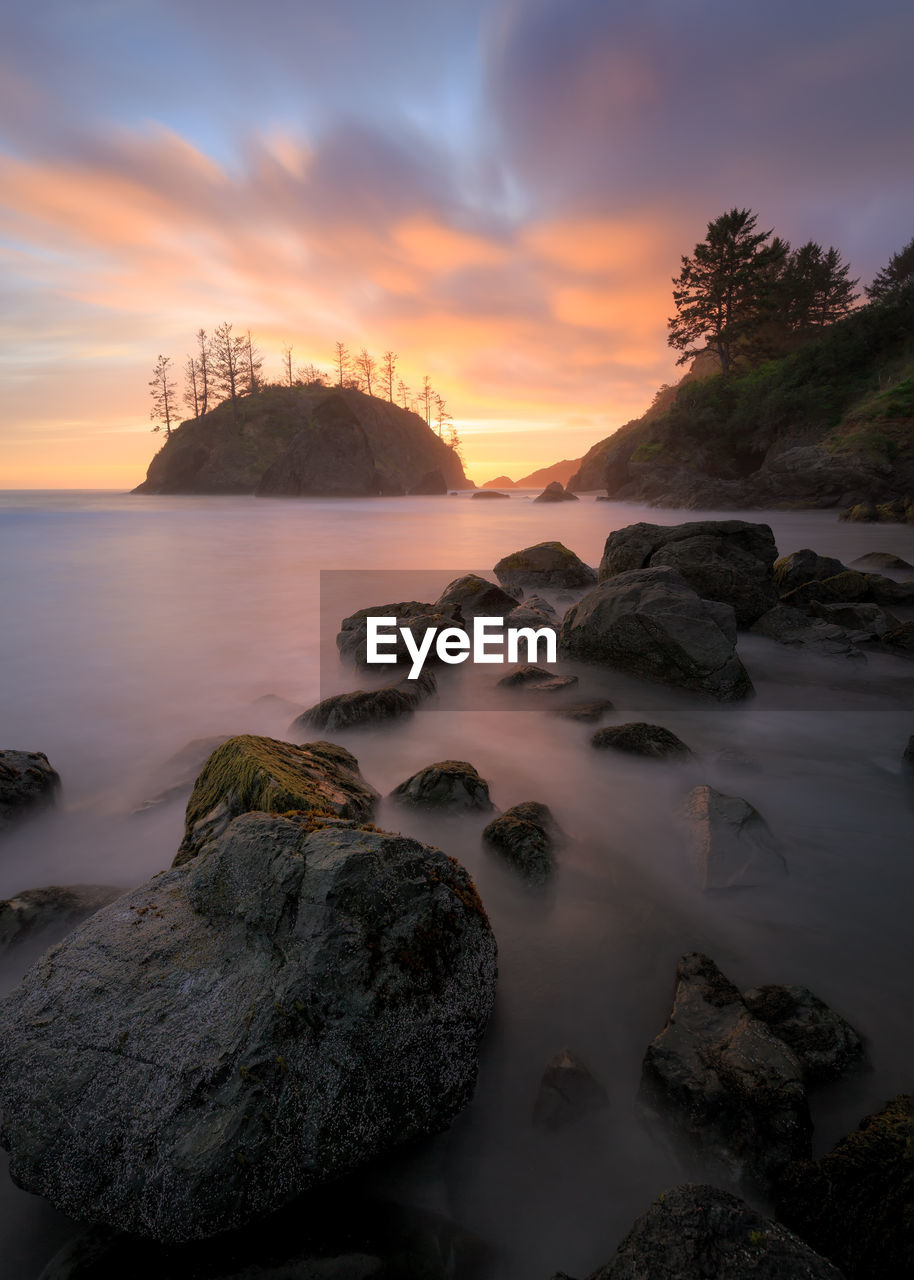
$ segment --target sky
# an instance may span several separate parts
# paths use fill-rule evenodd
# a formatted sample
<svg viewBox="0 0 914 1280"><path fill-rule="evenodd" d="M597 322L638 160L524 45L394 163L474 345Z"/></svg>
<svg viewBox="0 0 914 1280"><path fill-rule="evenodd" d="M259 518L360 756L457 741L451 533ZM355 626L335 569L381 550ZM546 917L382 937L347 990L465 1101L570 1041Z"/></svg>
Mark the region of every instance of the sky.
<svg viewBox="0 0 914 1280"><path fill-rule="evenodd" d="M427 373L462 433L467 473L478 482L577 456L648 406L657 388L681 375L666 339L673 276L718 213L746 206L795 245L811 239L838 246L863 284L914 234L914 5L908 0L547 0L337 0L333 7L304 0L4 0L0 23L0 488L127 488L139 482L161 438L150 433L148 382L158 353L183 366L196 330L226 321L253 333L265 355L265 374L279 380L282 349L291 343L295 362L331 368L334 344L399 353L399 373L416 388Z"/></svg>

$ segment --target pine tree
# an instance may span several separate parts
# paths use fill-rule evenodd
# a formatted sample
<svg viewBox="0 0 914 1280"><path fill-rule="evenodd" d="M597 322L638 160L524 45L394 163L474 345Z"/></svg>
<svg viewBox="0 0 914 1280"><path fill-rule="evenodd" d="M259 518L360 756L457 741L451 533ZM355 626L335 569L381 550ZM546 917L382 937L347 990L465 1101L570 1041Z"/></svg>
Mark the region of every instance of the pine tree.
<svg viewBox="0 0 914 1280"><path fill-rule="evenodd" d="M382 369L387 386L389 402L394 403L394 375L398 354L390 350L384 353Z"/></svg>
<svg viewBox="0 0 914 1280"><path fill-rule="evenodd" d="M194 356L188 356L185 366L185 383L184 402L188 408L192 410L195 419L200 418L200 380L197 362Z"/></svg>
<svg viewBox="0 0 914 1280"><path fill-rule="evenodd" d="M781 279L781 291L783 298L783 316L791 331L801 334L830 325L849 314L857 298L856 287L858 281L849 279L849 265L843 262L840 252L834 246L825 251L817 242L809 241L787 257Z"/></svg>
<svg viewBox="0 0 914 1280"><path fill-rule="evenodd" d="M247 357L247 340L242 336L233 336L231 324L225 322L214 330L211 348L211 364L214 386L223 396L231 401L233 421L237 422L237 400L244 389L245 365Z"/></svg>
<svg viewBox="0 0 914 1280"><path fill-rule="evenodd" d="M160 431L164 426L166 438L170 438L172 421L175 416L175 406L176 388L171 376L171 358L160 354L157 358L149 385L153 405L149 418L154 422L153 431Z"/></svg>
<svg viewBox="0 0 914 1280"><path fill-rule="evenodd" d="M356 370L362 384L368 395L372 396L372 382L377 366L373 358L363 346L355 362Z"/></svg>
<svg viewBox="0 0 914 1280"><path fill-rule="evenodd" d="M892 255L887 265L875 277L872 283L866 290L870 302L880 302L890 300L898 295L902 291L914 284L914 237L904 248Z"/></svg>
<svg viewBox="0 0 914 1280"><path fill-rule="evenodd" d="M350 368L350 355L348 349L344 343L338 341L335 345L335 364L338 375L337 385L342 388L345 384L346 376Z"/></svg>

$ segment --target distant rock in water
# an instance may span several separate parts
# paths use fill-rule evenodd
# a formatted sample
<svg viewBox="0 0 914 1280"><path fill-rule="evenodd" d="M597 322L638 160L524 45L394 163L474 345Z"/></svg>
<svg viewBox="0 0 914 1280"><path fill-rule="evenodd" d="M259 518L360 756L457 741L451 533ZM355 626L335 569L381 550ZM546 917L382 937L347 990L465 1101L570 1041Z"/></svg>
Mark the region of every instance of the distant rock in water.
<svg viewBox="0 0 914 1280"><path fill-rule="evenodd" d="M788 872L780 844L758 811L743 798L724 794L704 784L690 791L684 806L684 816L688 825L692 859L699 885L706 890L741 888L768 884L781 878Z"/></svg>
<svg viewBox="0 0 914 1280"><path fill-rule="evenodd" d="M577 495L564 487L559 481L551 481L546 487L541 494L533 500L537 503L549 503L569 501L578 501Z"/></svg>
<svg viewBox="0 0 914 1280"><path fill-rule="evenodd" d="M484 488L473 491L472 499L507 499L509 495L493 489Z"/></svg>
<svg viewBox="0 0 914 1280"><path fill-rule="evenodd" d="M464 761L445 760L424 767L398 785L390 794L391 800L411 807L457 811L477 810L488 811L493 809L487 781L480 776L473 765Z"/></svg>
<svg viewBox="0 0 914 1280"><path fill-rule="evenodd" d="M133 492L143 494L174 493L256 493L262 496L365 496L412 493L444 493L449 489L468 486L460 459L416 413L353 389L267 387L238 401L236 422L226 401L200 419L183 422L171 435L151 463L145 481Z"/></svg>
<svg viewBox="0 0 914 1280"><path fill-rule="evenodd" d="M483 839L532 883L544 883L554 869L554 850L565 838L548 807L540 802L530 801L513 806L493 820L483 831Z"/></svg>
<svg viewBox="0 0 914 1280"><path fill-rule="evenodd" d="M555 1130L608 1107L609 1101L605 1090L582 1061L567 1048L554 1056L546 1066L534 1106L533 1115L534 1124L545 1129Z"/></svg>
<svg viewBox="0 0 914 1280"><path fill-rule="evenodd" d="M443 1130L471 1098L478 1068L478 1052L495 994L496 945L483 906L465 869L436 849L399 835L333 826L311 832L306 822L260 812L241 815L192 862L157 876L91 918L38 962L0 1006L0 1102L11 1171L18 1184L42 1195L71 1216L166 1241L203 1239L262 1218L305 1191L332 1181L405 1142Z"/></svg>
<svg viewBox="0 0 914 1280"><path fill-rule="evenodd" d="M598 730L591 736L591 746L600 749L613 749L620 752L655 759L688 759L692 754L688 746L671 731L664 727L642 722L631 722Z"/></svg>
<svg viewBox="0 0 914 1280"><path fill-rule="evenodd" d="M60 787L60 777L50 765L45 753L13 750L1 750L0 755L0 834L29 814L52 806L58 798Z"/></svg>
<svg viewBox="0 0 914 1280"><path fill-rule="evenodd" d="M125 890L106 886L75 885L71 886L50 886L22 891L11 898L0 902L0 953L11 945L48 930L61 931L76 924L122 895Z"/></svg>

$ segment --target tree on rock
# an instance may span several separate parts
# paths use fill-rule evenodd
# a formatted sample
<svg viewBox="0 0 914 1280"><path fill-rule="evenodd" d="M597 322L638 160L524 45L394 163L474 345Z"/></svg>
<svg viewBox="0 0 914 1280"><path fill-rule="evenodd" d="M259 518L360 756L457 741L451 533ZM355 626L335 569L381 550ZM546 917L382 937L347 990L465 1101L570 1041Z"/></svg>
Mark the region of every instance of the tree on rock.
<svg viewBox="0 0 914 1280"><path fill-rule="evenodd" d="M907 288L914 285L914 238L912 238L904 248L893 254L885 268L878 272L873 281L866 291L869 301L880 302L890 300Z"/></svg>
<svg viewBox="0 0 914 1280"><path fill-rule="evenodd" d="M375 359L370 354L363 346L355 362L358 375L368 395L372 396L372 382L377 366Z"/></svg>
<svg viewBox="0 0 914 1280"><path fill-rule="evenodd" d="M349 351L345 343L337 341L335 345L335 355L334 362L338 373L337 385L342 388L345 384L345 379L350 369L351 361Z"/></svg>
<svg viewBox="0 0 914 1280"><path fill-rule="evenodd" d="M176 387L171 376L171 358L160 354L157 358L149 385L153 404L150 417L155 424L152 429L157 432L164 427L167 438L171 433L171 423L176 415Z"/></svg>
<svg viewBox="0 0 914 1280"><path fill-rule="evenodd" d="M212 381L211 358L211 345L206 331L202 327L196 332L197 346L197 353L195 359L198 397L199 416L204 416L207 411Z"/></svg>
<svg viewBox="0 0 914 1280"><path fill-rule="evenodd" d="M249 394L254 394L260 389L262 381L261 376L263 361L262 354L253 342L250 329L242 340L243 360L243 372L244 390Z"/></svg>
<svg viewBox="0 0 914 1280"><path fill-rule="evenodd" d="M244 388L245 365L247 357L247 339L242 336L233 336L231 324L226 322L216 328L212 342L211 361L214 383L223 396L231 401L233 420L237 421L237 401Z"/></svg>
<svg viewBox="0 0 914 1280"><path fill-rule="evenodd" d="M399 357L397 353L389 350L384 353L382 368L388 392L388 401L394 403L394 375L397 361Z"/></svg>
<svg viewBox="0 0 914 1280"><path fill-rule="evenodd" d="M692 257L682 256L682 271L673 281L673 297L678 314L669 320L668 344L683 353L677 363L684 363L706 349L712 349L719 359L722 372L729 373L739 352L751 345L752 338L767 319L772 308L772 281L776 279L787 255L788 246L778 238L771 239L772 231L756 232L757 216L749 210L733 208L708 224L706 240L696 245Z"/></svg>

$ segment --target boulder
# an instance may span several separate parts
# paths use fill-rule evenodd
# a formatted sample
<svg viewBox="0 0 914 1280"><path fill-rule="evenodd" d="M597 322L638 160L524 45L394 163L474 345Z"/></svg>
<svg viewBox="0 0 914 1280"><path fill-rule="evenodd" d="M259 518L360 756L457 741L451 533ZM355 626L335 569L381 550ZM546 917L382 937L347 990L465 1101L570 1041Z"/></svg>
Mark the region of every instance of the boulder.
<svg viewBox="0 0 914 1280"><path fill-rule="evenodd" d="M810 582L824 580L849 571L839 559L819 555L811 549L805 548L777 559L773 567L774 575L779 589L782 595Z"/></svg>
<svg viewBox="0 0 914 1280"><path fill-rule="evenodd" d="M780 604L771 609L753 624L751 631L786 646L809 651L830 657L841 656L866 661L865 655L858 649L849 633L842 627L819 618L812 618L802 609L785 604Z"/></svg>
<svg viewBox="0 0 914 1280"><path fill-rule="evenodd" d="M559 541L539 543L503 557L494 567L494 573L504 588L512 593L519 593L526 590L573 589L593 586L598 581L596 572Z"/></svg>
<svg viewBox="0 0 914 1280"><path fill-rule="evenodd" d="M535 604L531 601L539 601L540 597L531 597L530 601L524 601L504 616L505 627L542 629L547 627L556 632L559 624L558 617L554 609L549 606L548 612L544 606L545 602Z"/></svg>
<svg viewBox="0 0 914 1280"><path fill-rule="evenodd" d="M589 1280L844 1280L840 1272L782 1224L765 1216L731 1193L707 1185L685 1184L662 1193L647 1212L638 1219L608 1264L590 1275Z"/></svg>
<svg viewBox="0 0 914 1280"><path fill-rule="evenodd" d="M0 954L9 946L50 930L63 931L73 926L122 895L125 890L106 886L75 885L71 886L48 886L24 891L7 900L0 901Z"/></svg>
<svg viewBox="0 0 914 1280"><path fill-rule="evenodd" d="M290 726L289 732L292 737L315 730L333 731L396 719L413 713L424 700L436 691L437 683L434 674L424 669L414 681L407 678L374 690L337 694L322 700L296 718Z"/></svg>
<svg viewBox="0 0 914 1280"><path fill-rule="evenodd" d="M194 857L208 841L221 834L235 817L250 811L277 813L298 811L318 816L329 815L362 822L369 820L379 795L360 774L357 760L347 750L329 742L313 742L299 746L269 738L243 735L231 738L213 752L196 781L187 806L184 837L173 865L177 866Z"/></svg>
<svg viewBox="0 0 914 1280"><path fill-rule="evenodd" d="M536 1126L551 1130L558 1129L608 1108L609 1102L606 1092L582 1061L566 1048L554 1056L547 1065L543 1074L533 1111L533 1121Z"/></svg>
<svg viewBox="0 0 914 1280"><path fill-rule="evenodd" d="M865 571L875 571L884 570L898 572L914 571L914 565L893 553L879 552L869 552L859 557L852 562L852 567Z"/></svg>
<svg viewBox="0 0 914 1280"><path fill-rule="evenodd" d="M544 883L554 869L554 850L565 838L547 805L531 801L513 806L493 820L483 831L483 839L513 866L519 870L533 883Z"/></svg>
<svg viewBox="0 0 914 1280"><path fill-rule="evenodd" d="M560 635L560 651L566 656L622 669L643 677L728 701L744 698L753 692L751 681L721 623L718 604L711 610L678 572L665 566L620 573L600 583L566 613Z"/></svg>
<svg viewBox="0 0 914 1280"><path fill-rule="evenodd" d="M533 664L524 664L497 681L498 686L508 688L519 688L536 691L556 692L566 688L572 687L578 683L578 677L574 675L566 676L559 676L549 670Z"/></svg>
<svg viewBox="0 0 914 1280"><path fill-rule="evenodd" d="M897 581L880 574L870 573L865 575L868 583L872 600L879 605L914 604L914 581Z"/></svg>
<svg viewBox="0 0 914 1280"><path fill-rule="evenodd" d="M28 815L53 806L59 797L60 787L60 777L50 765L45 753L14 750L0 750L0 834Z"/></svg>
<svg viewBox="0 0 914 1280"><path fill-rule="evenodd" d="M340 656L361 666L367 665L367 621L369 617L394 617L397 626L410 625L417 620L422 623L436 613L433 603L413 601L403 601L383 605L366 607L343 619L335 641ZM406 658L406 650L399 638L396 651L401 658ZM440 625L453 625L452 619L441 616ZM396 665L394 660L390 665Z"/></svg>
<svg viewBox="0 0 914 1280"><path fill-rule="evenodd" d="M320 829L263 812L237 818L203 855L154 879L96 914L41 959L0 1007L0 1109L13 1179L71 1216L166 1241L201 1239L263 1217L306 1190L337 1178L403 1142L443 1129L472 1096L479 1046L494 999L496 946L484 911L467 872L439 851L405 837L359 829Z"/></svg>
<svg viewBox="0 0 914 1280"><path fill-rule="evenodd" d="M798 1058L808 1085L837 1078L863 1055L863 1043L860 1036L849 1023L803 986L766 985L743 992L743 1000L752 1013L766 1023L775 1035L789 1046Z"/></svg>
<svg viewBox="0 0 914 1280"><path fill-rule="evenodd" d="M855 1280L886 1280L914 1276L914 1097L901 1094L866 1119L819 1161L795 1164L786 1171L778 1186L777 1207L781 1218Z"/></svg>
<svg viewBox="0 0 914 1280"><path fill-rule="evenodd" d="M689 829L690 852L700 887L707 890L751 887L768 884L783 877L788 870L779 842L757 810L743 798L723 794L706 785L694 787L686 799L684 813Z"/></svg>
<svg viewBox="0 0 914 1280"><path fill-rule="evenodd" d="M579 500L576 494L567 489L558 481L552 481L545 488L533 501L537 503L549 503Z"/></svg>
<svg viewBox="0 0 914 1280"><path fill-rule="evenodd" d="M426 766L398 785L390 794L390 798L396 802L415 807L445 809L453 811L470 810L488 811L494 808L490 799L488 784L469 762L446 760Z"/></svg>
<svg viewBox="0 0 914 1280"><path fill-rule="evenodd" d="M784 604L795 607L805 608L814 601L826 603L843 603L873 599L870 580L873 576L853 570L846 569L832 576L811 580L784 593L782 599Z"/></svg>
<svg viewBox="0 0 914 1280"><path fill-rule="evenodd" d="M883 643L896 649L909 651L914 649L914 620L909 619L894 626L883 634L881 638Z"/></svg>
<svg viewBox="0 0 914 1280"><path fill-rule="evenodd" d="M802 1067L794 1052L747 1008L738 990L706 955L690 952L679 961L673 1008L666 1026L650 1044L643 1060L642 1095L645 1102L669 1115L686 1138L725 1164L732 1176L763 1186L791 1160L809 1158L812 1131Z"/></svg>
<svg viewBox="0 0 914 1280"><path fill-rule="evenodd" d="M748 626L776 603L778 593L772 572L778 551L769 525L730 520L690 522L674 526L655 525L642 522L613 532L607 538L599 572L601 582L634 570L665 565L677 571L701 598L730 605L734 610L738 626Z"/></svg>
<svg viewBox="0 0 914 1280"><path fill-rule="evenodd" d="M879 640L899 624L898 619L878 605L871 603L827 604L815 602L808 607L811 616L844 629L848 632L852 641Z"/></svg>
<svg viewBox="0 0 914 1280"><path fill-rule="evenodd" d="M414 485L407 491L412 495L446 495L448 491L448 484L440 469L435 469L428 472Z"/></svg>
<svg viewBox="0 0 914 1280"><path fill-rule="evenodd" d="M629 754L656 759L664 758L685 759L691 756L691 751L675 734L663 727L642 722L633 722L615 726L608 726L595 732L590 739L592 747L603 749L608 748Z"/></svg>
<svg viewBox="0 0 914 1280"><path fill-rule="evenodd" d="M551 709L551 714L576 722L585 723L595 723L601 719L604 714L614 710L614 704L608 699L595 699L590 701L574 703Z"/></svg>
<svg viewBox="0 0 914 1280"><path fill-rule="evenodd" d="M471 495L474 500L479 499L507 499L510 495L491 489L484 489L475 490Z"/></svg>
<svg viewBox="0 0 914 1280"><path fill-rule="evenodd" d="M468 574L451 582L439 598L434 607L437 612L451 616L459 607L464 617L470 618L477 616L505 617L518 606L518 600L498 586L475 574Z"/></svg>

